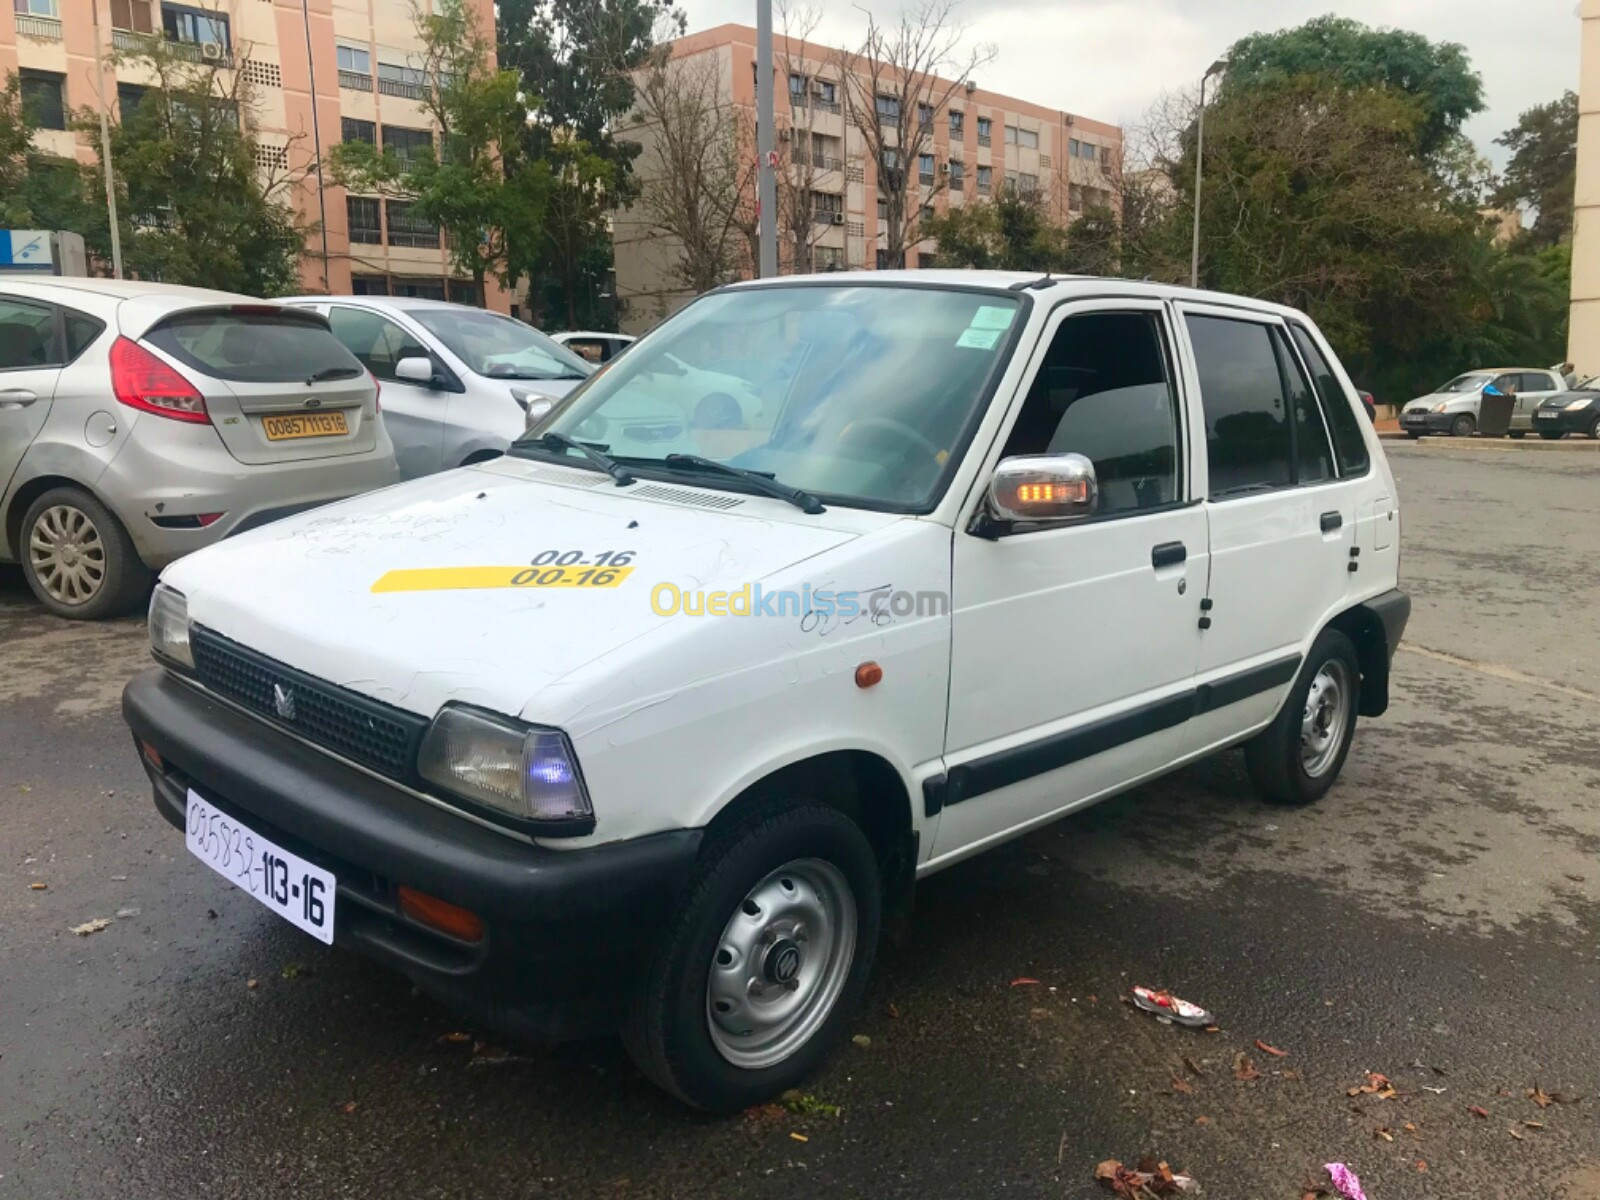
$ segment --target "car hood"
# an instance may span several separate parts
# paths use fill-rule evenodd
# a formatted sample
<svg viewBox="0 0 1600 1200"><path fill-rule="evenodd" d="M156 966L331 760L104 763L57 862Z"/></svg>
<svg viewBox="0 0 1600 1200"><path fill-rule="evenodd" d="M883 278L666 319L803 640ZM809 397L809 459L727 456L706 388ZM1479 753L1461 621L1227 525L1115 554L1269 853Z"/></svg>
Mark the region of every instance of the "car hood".
<svg viewBox="0 0 1600 1200"><path fill-rule="evenodd" d="M1600 390L1585 389L1562 392L1541 402L1540 408L1563 408L1568 404L1578 400L1593 400L1600 399Z"/></svg>
<svg viewBox="0 0 1600 1200"><path fill-rule="evenodd" d="M511 714L525 713L544 689L635 640L662 635L674 622L652 611L652 589L666 581L685 589L734 590L905 518L838 508L813 517L775 499L671 484L642 484L619 489L597 472L528 460L507 458L414 481L250 531L180 560L165 571L163 581L187 596L190 620L292 667L381 701L430 717L448 700ZM610 586L537 586L532 562L580 555L589 570L606 553L626 555L628 571Z"/></svg>
<svg viewBox="0 0 1600 1200"><path fill-rule="evenodd" d="M1478 402L1481 398L1481 393L1475 391L1464 393L1436 393L1417 398L1407 403L1402 411L1406 412L1430 409L1441 402L1452 403L1462 402L1470 404Z"/></svg>

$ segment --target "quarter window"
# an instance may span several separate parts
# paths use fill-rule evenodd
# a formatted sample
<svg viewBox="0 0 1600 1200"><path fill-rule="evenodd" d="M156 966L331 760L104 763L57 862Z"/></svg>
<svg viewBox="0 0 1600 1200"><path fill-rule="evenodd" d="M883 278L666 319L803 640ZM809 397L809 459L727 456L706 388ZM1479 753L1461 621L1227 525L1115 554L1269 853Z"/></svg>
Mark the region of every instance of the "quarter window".
<svg viewBox="0 0 1600 1200"><path fill-rule="evenodd" d="M64 326L66 338L66 362L72 362L93 342L106 327L103 322L91 316L67 310L64 314Z"/></svg>
<svg viewBox="0 0 1600 1200"><path fill-rule="evenodd" d="M1347 476L1364 474L1369 465L1369 455L1360 423L1350 399L1334 374L1327 360L1305 329L1297 324L1291 324L1291 334L1312 374L1313 383L1329 425L1341 474Z"/></svg>
<svg viewBox="0 0 1600 1200"><path fill-rule="evenodd" d="M366 310L334 305L330 312L330 325L334 336L381 381L396 381L395 366L402 358L414 356L432 357L416 338L394 322Z"/></svg>
<svg viewBox="0 0 1600 1200"><path fill-rule="evenodd" d="M1190 314L1187 323L1197 365L1205 423L1211 499L1219 500L1290 485L1293 480L1290 434L1279 371L1270 326L1252 322Z"/></svg>
<svg viewBox="0 0 1600 1200"><path fill-rule="evenodd" d="M1324 482L1334 478L1333 458L1323 421L1310 387L1282 332L1274 329L1272 338L1286 392L1289 398L1294 421L1293 436L1297 481L1302 484Z"/></svg>
<svg viewBox="0 0 1600 1200"><path fill-rule="evenodd" d="M1005 446L1004 455L1079 453L1093 461L1100 490L1099 515L1130 514L1171 504L1180 499L1178 411L1159 317L1152 313L1096 313L1065 319L1056 333Z"/></svg>
<svg viewBox="0 0 1600 1200"><path fill-rule="evenodd" d="M0 296L0 370L29 369L62 365L57 341L54 309L48 307Z"/></svg>

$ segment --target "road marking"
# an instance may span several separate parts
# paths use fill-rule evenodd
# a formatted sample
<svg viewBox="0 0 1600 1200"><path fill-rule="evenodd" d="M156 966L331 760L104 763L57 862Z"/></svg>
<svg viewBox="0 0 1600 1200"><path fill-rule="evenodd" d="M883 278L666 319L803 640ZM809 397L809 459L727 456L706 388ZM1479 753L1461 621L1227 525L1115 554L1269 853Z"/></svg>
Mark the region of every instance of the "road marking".
<svg viewBox="0 0 1600 1200"><path fill-rule="evenodd" d="M1447 664L1463 668L1506 681L1547 690L1592 702L1600 702L1600 694L1540 677L1511 667L1469 658L1409 643L1402 643L1400 650Z"/></svg>

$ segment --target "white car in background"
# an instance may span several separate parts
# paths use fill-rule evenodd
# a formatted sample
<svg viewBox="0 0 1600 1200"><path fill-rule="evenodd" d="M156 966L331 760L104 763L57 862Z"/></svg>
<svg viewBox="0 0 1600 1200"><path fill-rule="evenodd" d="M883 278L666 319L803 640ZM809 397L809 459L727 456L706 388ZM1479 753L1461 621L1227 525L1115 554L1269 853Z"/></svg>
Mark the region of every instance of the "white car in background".
<svg viewBox="0 0 1600 1200"><path fill-rule="evenodd" d="M595 371L595 367L539 331L508 316L476 308L432 300L362 296L304 296L284 303L312 309L326 317L333 334L381 382L383 416L403 478L409 479L496 457L524 432L530 407L537 413L544 412Z"/></svg>
<svg viewBox="0 0 1600 1200"><path fill-rule="evenodd" d="M634 336L618 333L590 331L566 331L551 335L554 340L592 363L601 364L609 362L637 340Z"/></svg>

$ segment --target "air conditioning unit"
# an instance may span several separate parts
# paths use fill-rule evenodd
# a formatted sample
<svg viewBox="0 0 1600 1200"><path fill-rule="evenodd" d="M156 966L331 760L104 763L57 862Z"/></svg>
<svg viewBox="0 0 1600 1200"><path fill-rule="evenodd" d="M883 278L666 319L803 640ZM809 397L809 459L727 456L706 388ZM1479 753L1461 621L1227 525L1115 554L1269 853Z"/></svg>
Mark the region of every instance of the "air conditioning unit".
<svg viewBox="0 0 1600 1200"><path fill-rule="evenodd" d="M780 128L778 131L778 140L781 142L787 142L791 140L792 136L792 129L788 128Z"/></svg>
<svg viewBox="0 0 1600 1200"><path fill-rule="evenodd" d="M843 225L845 222L845 215L841 212L833 212L830 216L830 223L833 225Z"/></svg>
<svg viewBox="0 0 1600 1200"><path fill-rule="evenodd" d="M965 91L970 95L976 91L978 86L976 81L970 78L965 81Z"/></svg>
<svg viewBox="0 0 1600 1200"><path fill-rule="evenodd" d="M939 173L942 175L948 175L950 170L950 165L948 161L939 163Z"/></svg>
<svg viewBox="0 0 1600 1200"><path fill-rule="evenodd" d="M219 61L223 56L223 49L220 44L213 42L206 42L201 44L201 52L203 59L211 61Z"/></svg>

